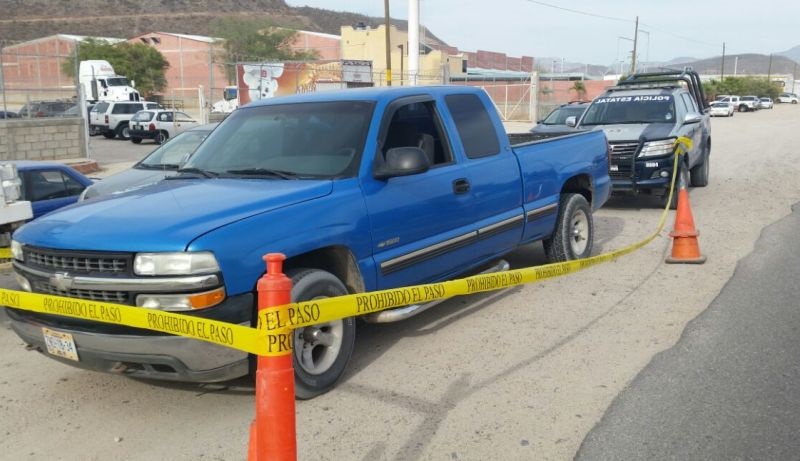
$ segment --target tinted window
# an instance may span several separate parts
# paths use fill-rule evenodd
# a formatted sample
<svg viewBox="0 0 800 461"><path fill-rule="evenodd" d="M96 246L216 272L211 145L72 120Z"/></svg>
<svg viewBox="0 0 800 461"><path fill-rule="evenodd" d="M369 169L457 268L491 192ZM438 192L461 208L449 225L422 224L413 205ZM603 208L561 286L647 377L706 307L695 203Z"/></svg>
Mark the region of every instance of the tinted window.
<svg viewBox="0 0 800 461"><path fill-rule="evenodd" d="M476 158L492 155L499 153L500 149L496 131L483 104L476 95L468 94L446 95L446 103L455 123L467 157Z"/></svg>
<svg viewBox="0 0 800 461"><path fill-rule="evenodd" d="M675 105L672 95L638 95L634 96L603 96L596 99L587 110L581 123L583 125L613 124L664 123L674 123L675 117Z"/></svg>
<svg viewBox="0 0 800 461"><path fill-rule="evenodd" d="M439 118L433 101L426 101L407 104L398 108L393 115L382 144L382 149L384 156L389 149L400 147L418 147L424 152L431 167L452 162L452 156L447 146Z"/></svg>
<svg viewBox="0 0 800 461"><path fill-rule="evenodd" d="M574 116L578 119L584 111L586 106L582 104L580 105L565 106L556 109L549 114L542 123L546 125L565 125L567 117Z"/></svg>
<svg viewBox="0 0 800 461"><path fill-rule="evenodd" d="M57 170L45 170L41 171L30 171L22 172L23 180L23 187L22 194L25 200L33 201L46 200L71 196L80 194L84 188L79 182Z"/></svg>
<svg viewBox="0 0 800 461"><path fill-rule="evenodd" d="M92 112L94 112L105 113L109 107L109 103L105 102L101 102L97 104L92 108Z"/></svg>

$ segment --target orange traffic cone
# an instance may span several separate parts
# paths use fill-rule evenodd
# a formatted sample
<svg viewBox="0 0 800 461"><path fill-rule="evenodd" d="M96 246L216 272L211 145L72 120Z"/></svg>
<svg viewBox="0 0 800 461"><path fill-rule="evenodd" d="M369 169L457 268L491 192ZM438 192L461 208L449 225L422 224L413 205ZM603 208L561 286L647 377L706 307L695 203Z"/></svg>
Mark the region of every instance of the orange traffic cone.
<svg viewBox="0 0 800 461"><path fill-rule="evenodd" d="M685 187L681 187L679 191L674 230L669 234L673 239L673 246L671 256L666 259L665 263L701 264L706 261L706 257L701 255L697 238L700 233L696 230L689 202L689 197L688 192Z"/></svg>

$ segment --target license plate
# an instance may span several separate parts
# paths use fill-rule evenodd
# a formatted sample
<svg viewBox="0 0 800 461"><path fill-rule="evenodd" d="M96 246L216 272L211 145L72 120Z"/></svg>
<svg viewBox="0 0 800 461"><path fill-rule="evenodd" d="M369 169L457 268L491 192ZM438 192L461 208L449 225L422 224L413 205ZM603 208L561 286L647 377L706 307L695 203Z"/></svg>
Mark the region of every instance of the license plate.
<svg viewBox="0 0 800 461"><path fill-rule="evenodd" d="M51 330L46 328L42 328L43 335L48 353L52 355L75 361L80 361L73 338L71 334Z"/></svg>
<svg viewBox="0 0 800 461"><path fill-rule="evenodd" d="M610 171L614 172L618 172L619 170L619 169L618 165L610 165Z"/></svg>

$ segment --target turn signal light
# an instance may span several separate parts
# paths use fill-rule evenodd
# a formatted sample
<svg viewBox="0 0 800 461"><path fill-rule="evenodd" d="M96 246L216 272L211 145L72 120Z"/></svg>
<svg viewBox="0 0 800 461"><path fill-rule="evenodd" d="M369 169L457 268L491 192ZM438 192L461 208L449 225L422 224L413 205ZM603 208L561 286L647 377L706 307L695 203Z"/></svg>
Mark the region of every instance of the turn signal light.
<svg viewBox="0 0 800 461"><path fill-rule="evenodd" d="M213 306L223 301L225 297L225 292L223 288L220 288L212 291L188 296L189 301L192 309L201 309Z"/></svg>

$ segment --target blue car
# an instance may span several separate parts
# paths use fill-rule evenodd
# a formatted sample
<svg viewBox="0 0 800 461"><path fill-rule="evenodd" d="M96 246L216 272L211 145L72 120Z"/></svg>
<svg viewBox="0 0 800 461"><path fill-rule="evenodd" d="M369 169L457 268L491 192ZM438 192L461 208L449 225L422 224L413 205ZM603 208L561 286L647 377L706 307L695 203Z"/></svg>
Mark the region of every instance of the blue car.
<svg viewBox="0 0 800 461"><path fill-rule="evenodd" d="M30 201L32 206L34 219L59 208L75 203L85 188L92 184L91 180L69 166L57 162L39 161L15 161L22 183L21 190L22 200Z"/></svg>

